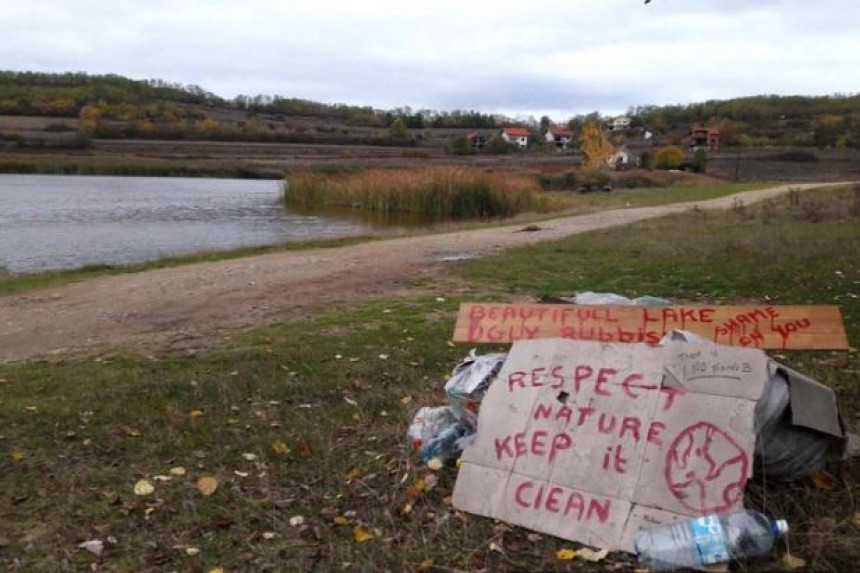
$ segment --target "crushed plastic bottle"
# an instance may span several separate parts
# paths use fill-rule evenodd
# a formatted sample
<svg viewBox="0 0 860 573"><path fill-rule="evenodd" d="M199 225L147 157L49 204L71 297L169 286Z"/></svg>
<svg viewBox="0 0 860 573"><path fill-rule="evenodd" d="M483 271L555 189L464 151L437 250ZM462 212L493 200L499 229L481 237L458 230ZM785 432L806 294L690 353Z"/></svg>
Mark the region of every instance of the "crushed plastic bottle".
<svg viewBox="0 0 860 573"><path fill-rule="evenodd" d="M474 434L474 430L467 424L463 422L456 422L445 429L435 437L426 443L423 448L422 453L424 461L428 463L434 459L438 459L441 464L456 459L463 448L462 440L470 435Z"/></svg>
<svg viewBox="0 0 860 573"><path fill-rule="evenodd" d="M741 559L763 556L770 552L776 539L789 531L785 520L771 520L757 511L743 510L729 514L715 514L639 530L633 540L639 562L653 571L668 571L685 568L696 568Z"/></svg>

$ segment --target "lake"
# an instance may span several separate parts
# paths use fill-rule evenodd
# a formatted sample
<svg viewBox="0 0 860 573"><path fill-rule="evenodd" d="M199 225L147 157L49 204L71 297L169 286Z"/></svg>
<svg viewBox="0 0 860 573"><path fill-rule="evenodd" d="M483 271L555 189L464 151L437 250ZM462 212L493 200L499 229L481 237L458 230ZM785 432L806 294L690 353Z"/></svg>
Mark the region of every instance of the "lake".
<svg viewBox="0 0 860 573"><path fill-rule="evenodd" d="M282 206L280 181L168 178L73 176L0 175L0 267L12 272L29 272L103 264L127 264L202 251L231 249L241 247L353 236L371 233L373 225L327 217L300 215Z"/></svg>

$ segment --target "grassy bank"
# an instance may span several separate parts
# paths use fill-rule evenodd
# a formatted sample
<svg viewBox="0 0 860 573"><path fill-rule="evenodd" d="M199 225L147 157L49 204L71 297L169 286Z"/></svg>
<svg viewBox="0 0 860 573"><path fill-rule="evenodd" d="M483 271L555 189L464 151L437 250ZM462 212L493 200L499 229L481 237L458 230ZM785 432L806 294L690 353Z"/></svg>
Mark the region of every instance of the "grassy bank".
<svg viewBox="0 0 860 573"><path fill-rule="evenodd" d="M327 314L253 332L204 355L143 357L121 353L86 362L0 366L0 564L21 571L85 570L95 563L101 571L196 571L218 566L227 571L298 570L556 571L633 570L629 557L613 554L601 565L556 560L555 551L573 544L457 512L449 505L455 470L445 469L432 489L404 442L405 428L416 406L444 402L443 384L451 368L469 349L448 346L458 302L598 290L633 295L646 293L691 301L840 304L852 344L860 341L860 211L851 190L809 193L723 213L696 212L518 250L481 261L460 264L443 291L438 282L419 284L432 295L332 310ZM860 464L839 468L833 490L816 489L811 483L752 482L748 502L789 520L791 550L815 571L850 571L860 557L860 531L855 520ZM860 400L858 353L854 350L846 367L831 353L791 353L783 360L837 389L848 428L857 432ZM217 491L206 497L194 487L202 475L218 478ZM76 546L93 538L106 542L101 558ZM137 497L132 490L140 478L153 482L153 494ZM785 547L778 547L772 559L744 570L773 568ZM374 536L359 544L356 532ZM182 466L185 476L169 473Z"/></svg>
<svg viewBox="0 0 860 573"><path fill-rule="evenodd" d="M236 163L202 164L174 161L163 161L125 158L121 159L107 158L69 157L60 158L47 156L43 157L24 156L20 157L7 157L0 158L0 174L78 175L131 176L156 177L192 177L258 179L279 179L283 177L282 171L261 166Z"/></svg>
<svg viewBox="0 0 860 573"><path fill-rule="evenodd" d="M326 175L314 174L299 174L289 177L284 186L284 195L287 205L318 208L345 207L391 213L415 213L447 219L481 219L507 217L524 212L544 212L559 208L562 202L541 192L536 180L526 176L491 174L475 168L451 167L435 167L426 169L369 170L353 174Z"/></svg>

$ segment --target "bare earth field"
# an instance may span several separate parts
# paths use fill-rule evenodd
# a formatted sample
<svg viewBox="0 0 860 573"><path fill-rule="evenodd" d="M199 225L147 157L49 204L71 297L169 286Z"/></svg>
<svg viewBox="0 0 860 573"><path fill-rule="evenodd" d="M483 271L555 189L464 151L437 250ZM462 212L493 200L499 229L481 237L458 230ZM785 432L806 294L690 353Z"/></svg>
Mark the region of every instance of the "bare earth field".
<svg viewBox="0 0 860 573"><path fill-rule="evenodd" d="M0 362L13 362L57 354L78 353L90 354L111 346L132 346L140 349L172 347L178 348L209 346L231 333L281 321L331 304L385 297L395 297L421 277L431 280L444 276L447 257L475 257L503 249L621 225L696 208L709 209L729 208L736 200L748 204L786 192L789 188L802 189L821 184L804 184L751 191L700 202L617 210L555 219L541 223L539 232L523 232L523 224L383 240L343 247L281 253L113 276L0 297Z"/></svg>

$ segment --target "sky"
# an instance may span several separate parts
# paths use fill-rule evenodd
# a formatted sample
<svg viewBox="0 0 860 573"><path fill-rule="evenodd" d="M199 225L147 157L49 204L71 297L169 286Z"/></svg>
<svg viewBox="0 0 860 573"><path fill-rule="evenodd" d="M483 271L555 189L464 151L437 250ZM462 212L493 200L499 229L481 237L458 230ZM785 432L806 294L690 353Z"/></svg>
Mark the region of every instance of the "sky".
<svg viewBox="0 0 860 573"><path fill-rule="evenodd" d="M390 109L402 106L443 110L468 109L519 116L545 114L560 120L591 110L613 115L635 105L682 103L760 94L813 95L860 92L860 3L855 0L654 0L646 6L643 0L170 0L3 0L0 12L0 69L63 72L113 73L137 79L155 78L200 86L223 97L264 94Z"/></svg>

